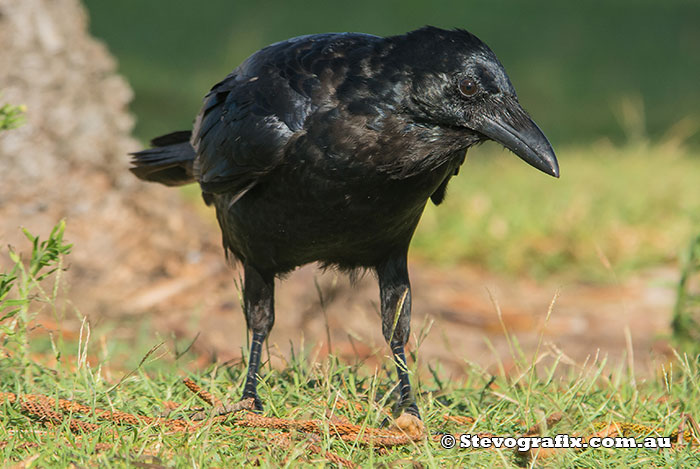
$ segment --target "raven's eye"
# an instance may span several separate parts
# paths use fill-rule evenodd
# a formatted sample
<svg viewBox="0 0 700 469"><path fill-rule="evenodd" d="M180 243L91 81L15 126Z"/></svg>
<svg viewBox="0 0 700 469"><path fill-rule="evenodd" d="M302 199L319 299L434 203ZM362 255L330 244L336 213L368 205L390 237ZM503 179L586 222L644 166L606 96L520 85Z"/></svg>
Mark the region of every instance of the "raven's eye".
<svg viewBox="0 0 700 469"><path fill-rule="evenodd" d="M465 96L471 96L475 94L478 90L478 86L473 80L469 78L464 78L466 79L461 80L459 84L459 89L461 93Z"/></svg>

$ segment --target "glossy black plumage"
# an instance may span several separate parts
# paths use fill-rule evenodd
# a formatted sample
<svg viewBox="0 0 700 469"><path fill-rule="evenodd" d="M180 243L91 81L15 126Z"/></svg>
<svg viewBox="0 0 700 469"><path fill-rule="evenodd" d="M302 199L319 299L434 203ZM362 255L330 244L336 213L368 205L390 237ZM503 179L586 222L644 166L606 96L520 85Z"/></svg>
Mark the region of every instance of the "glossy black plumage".
<svg viewBox="0 0 700 469"><path fill-rule="evenodd" d="M226 250L243 263L245 270L245 311L248 327L255 333L251 355L259 359L259 347L274 323L273 278L311 261L348 270L367 268L377 272L381 290L383 332L396 357L401 383L401 404L417 415L408 384L402 349L409 336L410 292L406 262L408 246L428 199L438 204L443 200L450 178L457 173L470 146L491 138L498 141L537 168L558 177L557 161L549 143L518 103L513 87L495 55L478 38L463 30L446 31L430 27L390 38L352 33L305 36L271 45L253 54L207 94L191 134L182 131L154 140L155 148L135 154L132 171L140 178L170 185L197 181L207 202L215 206ZM255 397L257 364L252 359L244 396ZM468 96L459 85L467 79L477 90Z"/></svg>

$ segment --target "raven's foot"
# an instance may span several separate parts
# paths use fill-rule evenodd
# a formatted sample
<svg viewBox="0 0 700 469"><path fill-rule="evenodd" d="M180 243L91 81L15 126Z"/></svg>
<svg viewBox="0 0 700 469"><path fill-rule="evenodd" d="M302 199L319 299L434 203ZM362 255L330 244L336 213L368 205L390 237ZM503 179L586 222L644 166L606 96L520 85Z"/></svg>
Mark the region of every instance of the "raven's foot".
<svg viewBox="0 0 700 469"><path fill-rule="evenodd" d="M406 401L408 402L399 403L393 411L392 413L394 417L396 422L403 416L407 415L412 417L420 422L422 419L416 403L413 401ZM391 424L390 418L385 418L380 426L383 428L388 428Z"/></svg>
<svg viewBox="0 0 700 469"><path fill-rule="evenodd" d="M243 401L249 399L253 399L253 411L258 412L263 412L264 408L262 402L256 392L244 392L240 400Z"/></svg>

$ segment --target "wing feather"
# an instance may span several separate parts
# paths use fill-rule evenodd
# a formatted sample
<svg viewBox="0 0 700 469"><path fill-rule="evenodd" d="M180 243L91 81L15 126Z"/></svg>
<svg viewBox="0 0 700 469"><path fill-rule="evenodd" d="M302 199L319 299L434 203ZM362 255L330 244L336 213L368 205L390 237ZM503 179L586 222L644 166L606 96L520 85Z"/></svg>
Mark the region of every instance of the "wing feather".
<svg viewBox="0 0 700 469"><path fill-rule="evenodd" d="M304 133L306 120L320 107L328 107L334 98L336 87L347 71L348 54L381 39L374 36L352 33L307 36L296 38L266 47L250 57L221 82L215 85L205 98L203 107L195 122L192 142L197 154L193 170L204 192L219 193L233 193L234 199L240 196L242 191L247 191L284 161L286 146L294 137Z"/></svg>

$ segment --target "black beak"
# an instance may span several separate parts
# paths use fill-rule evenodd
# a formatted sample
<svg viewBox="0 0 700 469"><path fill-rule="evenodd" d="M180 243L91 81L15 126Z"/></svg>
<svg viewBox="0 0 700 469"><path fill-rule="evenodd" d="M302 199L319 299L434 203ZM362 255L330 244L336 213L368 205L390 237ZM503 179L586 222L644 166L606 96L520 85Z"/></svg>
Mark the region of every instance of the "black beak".
<svg viewBox="0 0 700 469"><path fill-rule="evenodd" d="M511 124L498 117L493 118L489 117L485 118L479 128L475 129L490 139L499 143L510 150L530 165L554 177L559 177L559 168L555 154L547 138L531 118L520 107L516 123Z"/></svg>

